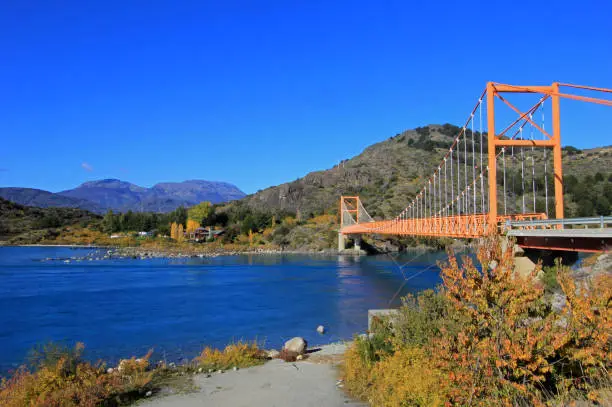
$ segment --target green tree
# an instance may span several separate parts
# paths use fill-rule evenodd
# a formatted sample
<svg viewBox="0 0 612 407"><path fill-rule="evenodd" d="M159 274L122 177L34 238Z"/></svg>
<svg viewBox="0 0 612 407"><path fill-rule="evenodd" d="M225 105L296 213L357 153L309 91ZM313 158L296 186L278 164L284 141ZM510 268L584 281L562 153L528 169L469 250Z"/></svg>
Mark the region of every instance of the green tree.
<svg viewBox="0 0 612 407"><path fill-rule="evenodd" d="M203 220L208 217L211 211L212 206L210 202L204 201L188 209L187 218L202 224Z"/></svg>
<svg viewBox="0 0 612 407"><path fill-rule="evenodd" d="M599 196L596 201L595 206L595 211L597 215L602 216L606 216L610 214L610 201L604 196Z"/></svg>
<svg viewBox="0 0 612 407"><path fill-rule="evenodd" d="M111 233L119 231L119 224L118 220L117 215L114 215L113 211L109 210L105 215L102 222L103 226L103 231L107 233Z"/></svg>

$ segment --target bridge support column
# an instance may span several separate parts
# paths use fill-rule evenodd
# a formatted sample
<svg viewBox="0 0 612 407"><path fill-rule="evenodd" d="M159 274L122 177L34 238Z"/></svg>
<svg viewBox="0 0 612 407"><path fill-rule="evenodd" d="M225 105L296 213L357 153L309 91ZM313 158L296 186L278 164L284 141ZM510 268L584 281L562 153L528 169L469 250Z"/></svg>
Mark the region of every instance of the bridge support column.
<svg viewBox="0 0 612 407"><path fill-rule="evenodd" d="M354 237L354 249L355 251L360 252L361 250L361 235L358 235Z"/></svg>
<svg viewBox="0 0 612 407"><path fill-rule="evenodd" d="M552 95L552 113L553 139L554 143L553 150L553 163L554 179L555 201L555 213L556 219L564 219L564 213L563 181L562 162L561 136L560 111L560 96ZM554 92L559 93L559 83L553 83L552 88Z"/></svg>
<svg viewBox="0 0 612 407"><path fill-rule="evenodd" d="M345 235L339 232L338 235L338 251L341 252L345 250L346 248L346 239Z"/></svg>

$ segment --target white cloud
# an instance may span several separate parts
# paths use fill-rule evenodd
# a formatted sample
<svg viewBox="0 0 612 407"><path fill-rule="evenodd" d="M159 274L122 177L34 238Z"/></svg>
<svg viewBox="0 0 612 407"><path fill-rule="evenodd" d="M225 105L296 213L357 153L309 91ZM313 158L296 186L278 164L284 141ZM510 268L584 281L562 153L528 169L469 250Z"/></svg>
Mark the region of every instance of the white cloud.
<svg viewBox="0 0 612 407"><path fill-rule="evenodd" d="M82 162L81 167L85 170L89 172L93 171L93 167L88 163L86 162Z"/></svg>

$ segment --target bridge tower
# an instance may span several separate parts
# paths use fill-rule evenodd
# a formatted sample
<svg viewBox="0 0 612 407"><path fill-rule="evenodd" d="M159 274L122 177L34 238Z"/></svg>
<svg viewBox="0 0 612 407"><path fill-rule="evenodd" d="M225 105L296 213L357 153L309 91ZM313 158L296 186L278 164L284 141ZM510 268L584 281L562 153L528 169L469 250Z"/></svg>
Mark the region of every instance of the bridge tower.
<svg viewBox="0 0 612 407"><path fill-rule="evenodd" d="M555 207L555 217L561 220L564 216L563 187L562 154L561 143L559 83L555 82L550 86L517 86L500 84L489 82L486 88L487 103L488 153L489 211L488 215L490 227L496 227L498 216L497 187L497 157L496 152L498 147L532 147L553 148L553 164ZM545 140L533 140L508 138L496 133L495 120L495 99L500 99L520 116L515 123L524 119L536 128L545 136ZM521 111L500 94L504 93L540 94L544 97L533 107L540 105L543 100L549 96L552 100L552 124L553 130L552 135L547 132L529 117L529 113L533 108L526 112Z"/></svg>

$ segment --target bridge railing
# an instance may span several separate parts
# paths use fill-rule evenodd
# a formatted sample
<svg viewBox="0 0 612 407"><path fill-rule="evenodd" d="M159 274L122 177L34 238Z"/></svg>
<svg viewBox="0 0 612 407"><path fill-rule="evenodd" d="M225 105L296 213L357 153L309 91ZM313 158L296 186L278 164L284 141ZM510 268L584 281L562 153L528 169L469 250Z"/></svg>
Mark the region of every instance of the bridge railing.
<svg viewBox="0 0 612 407"><path fill-rule="evenodd" d="M600 228L604 228L608 225L612 225L612 216L601 216L597 217L588 217L576 218L554 219L530 220L510 220L506 221L506 230L519 229L563 229L567 226L574 228L582 226L586 228L592 225L596 225Z"/></svg>

